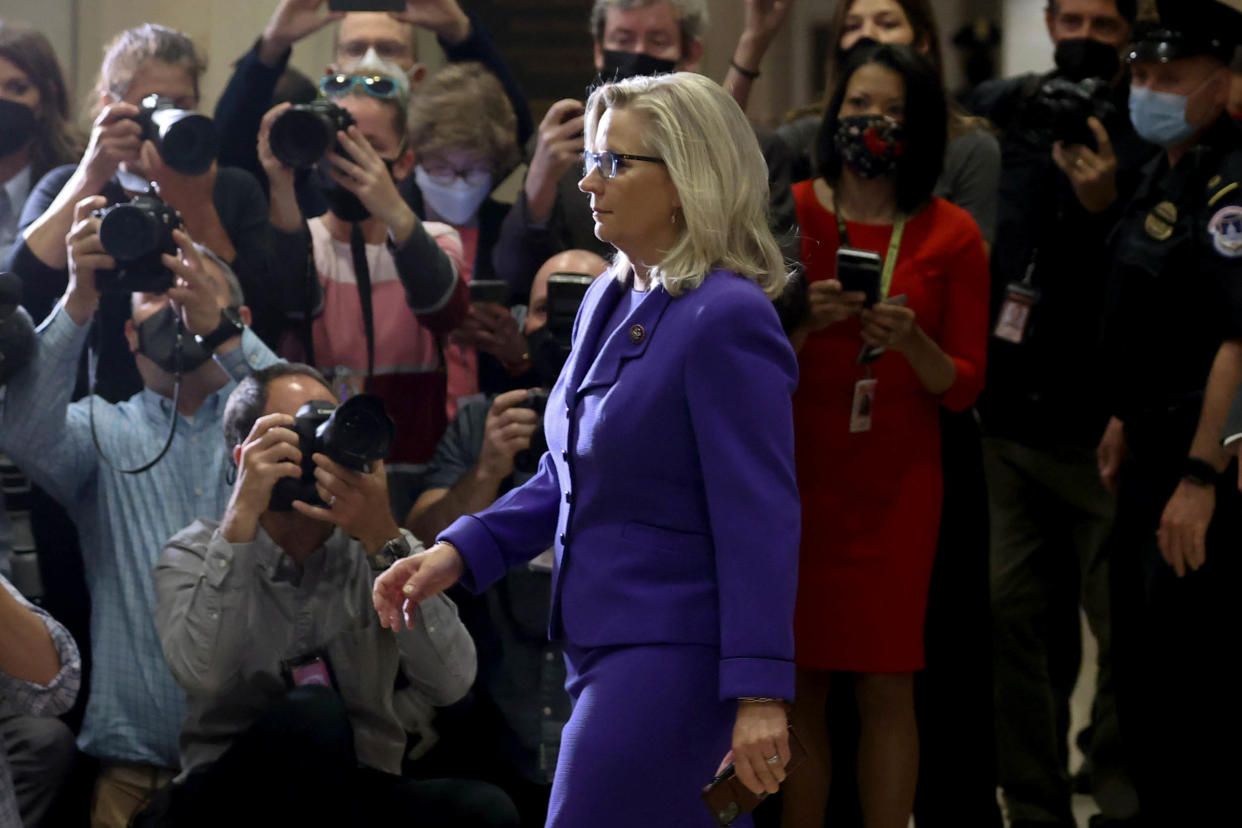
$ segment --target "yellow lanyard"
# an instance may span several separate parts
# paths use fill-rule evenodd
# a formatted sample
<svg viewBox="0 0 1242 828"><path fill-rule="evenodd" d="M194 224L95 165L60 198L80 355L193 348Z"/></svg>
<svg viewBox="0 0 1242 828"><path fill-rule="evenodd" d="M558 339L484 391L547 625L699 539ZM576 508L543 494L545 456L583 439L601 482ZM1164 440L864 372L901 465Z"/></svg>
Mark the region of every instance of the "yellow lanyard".
<svg viewBox="0 0 1242 828"><path fill-rule="evenodd" d="M898 215L893 227L888 250L882 267L879 298L882 302L887 299L898 258L906 220L905 215ZM845 222L838 209L836 217L842 247L851 247L848 233Z"/></svg>

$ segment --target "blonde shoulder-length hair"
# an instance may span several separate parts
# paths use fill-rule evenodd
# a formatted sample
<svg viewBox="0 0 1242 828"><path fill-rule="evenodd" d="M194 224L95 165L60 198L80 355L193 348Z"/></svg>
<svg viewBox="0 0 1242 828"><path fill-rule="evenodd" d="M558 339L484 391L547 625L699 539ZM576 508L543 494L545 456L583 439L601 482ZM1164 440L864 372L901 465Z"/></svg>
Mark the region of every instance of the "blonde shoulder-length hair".
<svg viewBox="0 0 1242 828"><path fill-rule="evenodd" d="M718 84L699 74L682 72L666 75L636 77L598 87L587 100L585 126L586 148L593 151L598 123L607 109L625 109L642 117L645 149L664 160L680 199L685 231L651 274L675 298L700 285L711 270L728 269L757 283L773 300L783 292L789 277L782 255L768 224L769 190L766 164L753 131L738 105ZM623 253L617 253L613 269L619 279L627 279L631 265Z"/></svg>

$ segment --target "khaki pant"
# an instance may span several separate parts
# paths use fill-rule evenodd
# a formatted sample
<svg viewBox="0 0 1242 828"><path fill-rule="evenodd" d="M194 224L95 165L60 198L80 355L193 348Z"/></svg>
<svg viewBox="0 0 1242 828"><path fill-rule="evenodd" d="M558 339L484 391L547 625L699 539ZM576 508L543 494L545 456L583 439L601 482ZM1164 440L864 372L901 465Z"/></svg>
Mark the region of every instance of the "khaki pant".
<svg viewBox="0 0 1242 828"><path fill-rule="evenodd" d="M154 766L112 762L105 762L102 766L96 783L92 805L91 828L126 828L131 820L147 803L156 791L168 784L176 776L176 771Z"/></svg>

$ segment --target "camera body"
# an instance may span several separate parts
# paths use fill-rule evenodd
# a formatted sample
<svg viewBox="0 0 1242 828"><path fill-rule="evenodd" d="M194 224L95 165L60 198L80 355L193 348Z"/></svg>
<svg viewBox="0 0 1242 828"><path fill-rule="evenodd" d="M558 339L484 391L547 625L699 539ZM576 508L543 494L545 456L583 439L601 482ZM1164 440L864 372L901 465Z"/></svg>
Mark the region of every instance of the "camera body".
<svg viewBox="0 0 1242 828"><path fill-rule="evenodd" d="M117 269L95 271L96 287L100 292L135 292L164 293L174 284L174 275L161 261L162 254L177 254L177 245L171 233L183 225L179 212L153 194L139 194L129 202L98 209L92 212L93 216L100 219L99 236L105 251L117 261Z"/></svg>
<svg viewBox="0 0 1242 828"><path fill-rule="evenodd" d="M1027 103L1024 114L1025 125L1032 130L1051 135L1051 140L1083 145L1097 149L1094 135L1087 124L1087 119L1093 115L1109 130L1120 115L1112 99L1112 89L1107 81L1097 78L1086 78L1077 82L1061 78L1053 78L1043 83Z"/></svg>
<svg viewBox="0 0 1242 828"><path fill-rule="evenodd" d="M298 445L302 455L302 475L298 478L281 478L273 487L269 509L289 512L295 499L317 506L325 506L316 489L314 453L321 453L345 467L360 471L366 470L370 463L388 456L396 428L379 398L369 394L358 394L338 405L322 400L311 401L298 410L292 429L298 436Z"/></svg>
<svg viewBox="0 0 1242 828"><path fill-rule="evenodd" d="M546 389L539 388L529 390L527 399L515 407L532 409L538 415L538 423L535 431L532 435L530 445L515 455L514 460L514 469L530 474L536 470L541 457L548 449L544 427L544 419L549 393Z"/></svg>
<svg viewBox="0 0 1242 828"><path fill-rule="evenodd" d="M142 137L154 144L165 164L174 170L186 175L200 175L206 172L218 156L219 146L218 136L211 119L200 113L178 108L171 98L153 94L142 99L140 114L134 119L142 129Z"/></svg>
<svg viewBox="0 0 1242 828"><path fill-rule="evenodd" d="M313 166L334 148L341 155L346 155L337 143L337 131L342 131L355 124L355 120L349 112L329 100L320 98L305 104L292 105L278 116L272 124L269 135L269 143L274 156L288 166L295 169L307 169Z"/></svg>

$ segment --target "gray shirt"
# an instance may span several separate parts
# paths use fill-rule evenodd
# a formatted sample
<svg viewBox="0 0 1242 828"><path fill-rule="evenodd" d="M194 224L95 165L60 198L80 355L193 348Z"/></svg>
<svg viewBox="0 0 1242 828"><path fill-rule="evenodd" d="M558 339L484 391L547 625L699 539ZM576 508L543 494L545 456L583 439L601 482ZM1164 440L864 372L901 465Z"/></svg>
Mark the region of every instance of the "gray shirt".
<svg viewBox="0 0 1242 828"><path fill-rule="evenodd" d="M155 573L157 597L156 616L163 648L171 671L187 694L188 714L179 740L183 774L216 760L253 721L288 691L283 664L316 652L325 654L352 724L359 763L391 773L399 773L406 736L393 708L393 684L400 668L416 691L435 707L450 704L463 697L476 677L475 647L449 598L438 596L420 604L414 629L395 633L380 626L371 599L374 574L361 544L338 529L301 566L285 555L261 527L252 543L231 544L219 535L218 522L199 520L172 538L161 554ZM416 553L423 548L410 534L404 533Z"/></svg>

